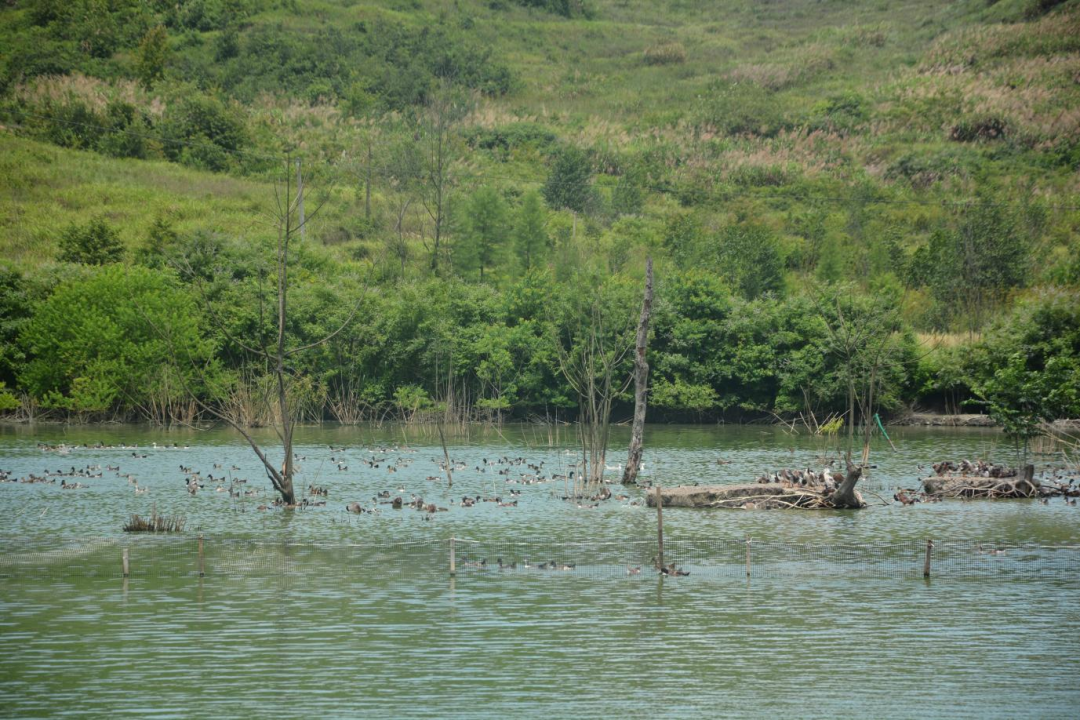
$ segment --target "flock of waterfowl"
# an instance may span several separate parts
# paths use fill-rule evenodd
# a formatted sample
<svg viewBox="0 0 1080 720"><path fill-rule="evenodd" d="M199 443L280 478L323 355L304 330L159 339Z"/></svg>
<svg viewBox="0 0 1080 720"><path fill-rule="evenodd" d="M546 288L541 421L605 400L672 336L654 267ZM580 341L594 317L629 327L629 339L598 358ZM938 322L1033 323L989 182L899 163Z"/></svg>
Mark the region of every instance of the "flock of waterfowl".
<svg viewBox="0 0 1080 720"><path fill-rule="evenodd" d="M526 570L551 571L573 571L577 569L576 563L562 563L552 560L536 564L531 562L528 558L524 559L520 565L516 561L507 563L499 556L494 566L489 565L487 559L474 560L464 559L457 567L482 571L490 569L501 571ZM659 573L666 576L679 577L685 577L690 575L690 571L680 568L674 562L657 568ZM627 576L640 575L642 571L642 566L628 566L626 570ZM658 564L654 558L654 566Z"/></svg>
<svg viewBox="0 0 1080 720"><path fill-rule="evenodd" d="M393 488L378 490L368 501L354 500L344 503L345 512L355 515L374 514L386 509L420 511L426 520L453 507L466 509L484 505L509 510L519 507L522 486L561 484L563 493L550 492L580 509L596 509L603 501L616 500L630 506L641 505L641 500L624 493L614 494L607 483L593 487L588 495L568 489L582 469L575 452L565 451L569 457L555 470L548 465L552 459L531 461L523 456L486 457L470 463L435 457L429 458L435 473L426 476L425 481L443 483L451 476L472 490L442 504L425 499L424 493L406 491L405 483L397 483ZM378 470L390 476L414 465L416 449L399 445L350 448L330 446L328 459L338 473L369 474ZM55 484L66 490L85 490L108 473L127 482L136 496L150 492L133 473L121 471L120 465L88 465L43 470L17 479L10 471L0 470L0 484L9 482ZM191 497L208 490L226 495L232 499L260 498L265 491L248 485L248 479L237 475L241 467L216 462L207 473L180 462L179 467L184 489ZM758 484L776 483L786 487L812 489L827 497L843 481L843 476L826 465L820 471L809 468L783 469L757 476ZM1005 479L1017 477L1016 469L982 460L939 461L930 465L937 476ZM134 459L146 459L152 451L191 449L189 445L153 443L147 446L99 443L78 445L38 443L41 452L66 456L78 451L120 450ZM1052 497L1063 496L1067 504L1075 505L1080 492L1076 477L1066 477L1067 471L1061 467L1041 476L1037 496L1046 505ZM942 495L913 488L897 488L891 500L905 506L942 500ZM330 489L311 481L296 508L327 507ZM315 481L325 465L328 456L316 451L311 460L320 462ZM255 509L262 511L284 504L280 499L258 504ZM298 452L294 457L298 472L309 457ZM475 493L478 480L485 488L489 478L491 492ZM621 470L620 466L606 466L613 481ZM445 499L447 488L440 488L437 492ZM722 465L730 462L721 458L715 462Z"/></svg>
<svg viewBox="0 0 1080 720"><path fill-rule="evenodd" d="M343 505L347 513L358 515L378 513L385 509L399 510L412 509L422 512L425 520L452 507L471 508L486 504L507 510L519 507L522 486L562 484L565 491L560 497L581 509L596 509L602 501L616 499L630 505L641 505L640 501L602 486L588 495L570 493L568 488L582 468L580 464L569 460L557 463L559 468L549 468L550 459L533 462L522 456L500 456L469 463L460 460L430 459L434 473L426 476L425 481L447 483L449 477L473 490L443 504L425 500L424 493L407 491L404 483L397 483L394 488L379 490L368 501L354 500ZM399 445L349 448L330 445L329 454L308 448L312 463L319 462L313 482L307 483L306 492L292 507L301 509L327 506L330 489L316 482L328 461L337 473L371 476L373 470L392 475L413 465L415 449ZM220 493L232 499L259 498L268 491L248 486L248 479L238 475L241 466L214 462L208 471L182 462L177 466L184 491L191 497L206 492ZM59 478L62 489L89 489L93 484L77 482L73 478L92 480L108 479L106 475L126 480L137 496L150 492L133 473L121 471L118 465L96 465L44 471L17 478L9 471L0 470L0 482L55 483ZM189 450L189 445L153 443L147 446L123 444L37 444L42 453L65 456L82 451L120 450L134 459L144 459L161 450ZM298 477L310 460L307 454L295 453L294 462ZM282 500L278 498L256 505L259 512L282 506ZM491 482L491 493L475 493L478 479L482 488L487 486L487 477ZM445 498L448 486L437 491ZM621 466L607 468L613 473L621 470Z"/></svg>

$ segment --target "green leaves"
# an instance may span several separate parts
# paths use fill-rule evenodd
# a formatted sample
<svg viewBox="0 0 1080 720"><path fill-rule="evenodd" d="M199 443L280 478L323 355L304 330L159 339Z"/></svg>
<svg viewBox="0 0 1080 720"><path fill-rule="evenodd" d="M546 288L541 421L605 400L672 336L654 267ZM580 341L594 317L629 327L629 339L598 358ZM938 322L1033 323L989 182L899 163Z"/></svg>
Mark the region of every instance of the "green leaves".
<svg viewBox="0 0 1080 720"><path fill-rule="evenodd" d="M591 201L593 196L591 163L585 153L573 146L568 146L557 155L542 190L543 197L551 208L558 210L565 209L580 213L585 212Z"/></svg>
<svg viewBox="0 0 1080 720"><path fill-rule="evenodd" d="M191 298L168 275L148 269L113 265L94 270L61 284L38 308L19 336L29 360L20 370L19 382L30 394L54 406L80 412L104 412L115 408L133 409L156 398L179 397L182 389L168 371L174 362L188 375L187 384L199 385L187 363L203 364L211 355L210 343L201 336L199 315Z"/></svg>
<svg viewBox="0 0 1080 720"><path fill-rule="evenodd" d="M514 248L521 266L526 272L543 262L551 247L551 239L546 230L547 213L537 191L530 191L523 196L521 205L514 219L513 236Z"/></svg>
<svg viewBox="0 0 1080 720"><path fill-rule="evenodd" d="M1073 291L1043 291L1019 305L1007 316L994 325L967 360L973 388L991 416L1003 427L1008 435L1020 444L1039 434L1039 423L1060 418L1080 416L1080 294Z"/></svg>
<svg viewBox="0 0 1080 720"><path fill-rule="evenodd" d="M458 267L465 270L478 272L478 280L484 281L485 270L489 271L497 264L503 253L509 231L509 225L506 206L498 192L489 186L485 186L474 192L465 205L461 221L461 233L455 251Z"/></svg>

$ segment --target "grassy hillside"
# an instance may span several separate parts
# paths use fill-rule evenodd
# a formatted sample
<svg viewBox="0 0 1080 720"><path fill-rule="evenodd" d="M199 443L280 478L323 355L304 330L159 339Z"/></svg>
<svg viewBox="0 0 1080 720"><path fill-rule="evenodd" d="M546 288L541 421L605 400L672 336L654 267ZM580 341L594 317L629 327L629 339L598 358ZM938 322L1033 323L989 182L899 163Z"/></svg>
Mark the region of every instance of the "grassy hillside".
<svg viewBox="0 0 1080 720"><path fill-rule="evenodd" d="M852 2L848 0L565 0L408 0L376 3L359 0L72 0L19 0L0 9L0 181L5 189L0 253L10 270L47 285L61 267L61 242L99 219L114 229L132 262L163 231L179 242L212 236L236 249L273 234L266 212L299 161L316 215L309 228L312 257L351 276L357 270L388 295L406 287L465 293L476 302L513 303L535 269L551 274L545 292L561 293L583 269L617 283L638 277L645 254L654 256L671 289L698 287L748 303L776 303L800 317L816 296L839 289L900 312L904 327L926 337L975 339L1015 302L1080 282L1080 0ZM667 378L674 407L773 407L784 392L773 386L721 403L723 380L673 360ZM939 395L974 383L939 371L965 352L949 348L896 396ZM435 375L385 379L371 392L384 398L410 382L435 395ZM436 140L447 158L438 179L430 167Z"/></svg>

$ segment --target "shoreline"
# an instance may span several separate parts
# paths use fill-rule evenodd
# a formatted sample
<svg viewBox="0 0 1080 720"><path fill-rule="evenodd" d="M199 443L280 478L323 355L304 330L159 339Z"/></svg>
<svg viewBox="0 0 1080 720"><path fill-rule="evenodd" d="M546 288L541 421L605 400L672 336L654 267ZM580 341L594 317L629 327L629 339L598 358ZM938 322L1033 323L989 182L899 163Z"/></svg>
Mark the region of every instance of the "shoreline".
<svg viewBox="0 0 1080 720"><path fill-rule="evenodd" d="M917 413L913 412L899 415L886 421L885 425L901 427L921 426L936 427L998 427L997 423L986 414L957 414Z"/></svg>
<svg viewBox="0 0 1080 720"><path fill-rule="evenodd" d="M1000 427L990 416L983 414L950 414L927 412L907 412L883 419L884 425L891 427L950 427L993 428ZM203 430L212 428L220 424L215 422L206 424L161 426L138 419L119 419L74 421L70 418L52 417L30 419L0 415L0 427L30 427L34 426L53 427L65 426L72 427L118 427L135 425L168 429L186 428ZM712 421L704 422L647 422L647 425L659 427L674 425L710 426L715 425L773 425L782 424L766 416L741 422ZM522 419L506 419L502 424L552 425L571 426L573 422L543 423ZM1080 429L1080 418L1055 420L1052 424L1057 427ZM327 420L320 423L299 423L297 427L346 426L338 421ZM373 420L348 424L360 426L379 421ZM474 426L491 424L478 420L468 423ZM413 423L406 424L418 426L431 425L435 423ZM393 424L401 421L384 421L380 424ZM623 424L614 421L612 426Z"/></svg>

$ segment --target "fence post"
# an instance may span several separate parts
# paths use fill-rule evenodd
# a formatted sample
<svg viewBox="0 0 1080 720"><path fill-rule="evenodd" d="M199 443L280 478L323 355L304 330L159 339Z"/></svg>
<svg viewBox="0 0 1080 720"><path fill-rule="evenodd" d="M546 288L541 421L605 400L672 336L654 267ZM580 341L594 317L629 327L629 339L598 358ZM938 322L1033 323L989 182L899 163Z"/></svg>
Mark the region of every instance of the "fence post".
<svg viewBox="0 0 1080 720"><path fill-rule="evenodd" d="M749 535L746 538L746 576L749 578L751 574L751 547L752 539Z"/></svg>
<svg viewBox="0 0 1080 720"><path fill-rule="evenodd" d="M658 517L658 564L657 569L662 572L664 567L663 522L662 517L662 499L661 488L658 484L655 488L656 501Z"/></svg>
<svg viewBox="0 0 1080 720"><path fill-rule="evenodd" d="M450 546L450 576L453 577L456 575L456 565L455 542L455 538L451 537L449 542Z"/></svg>
<svg viewBox="0 0 1080 720"><path fill-rule="evenodd" d="M923 573L923 578L929 578L931 569L931 558L934 545L932 540L928 538L925 553L925 559Z"/></svg>
<svg viewBox="0 0 1080 720"><path fill-rule="evenodd" d="M122 571L124 579L130 577L130 569L129 548L125 547L122 551Z"/></svg>
<svg viewBox="0 0 1080 720"><path fill-rule="evenodd" d="M202 533L198 537L198 571L199 577L205 577L204 564L204 539Z"/></svg>

